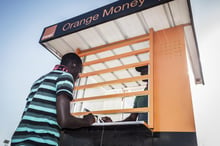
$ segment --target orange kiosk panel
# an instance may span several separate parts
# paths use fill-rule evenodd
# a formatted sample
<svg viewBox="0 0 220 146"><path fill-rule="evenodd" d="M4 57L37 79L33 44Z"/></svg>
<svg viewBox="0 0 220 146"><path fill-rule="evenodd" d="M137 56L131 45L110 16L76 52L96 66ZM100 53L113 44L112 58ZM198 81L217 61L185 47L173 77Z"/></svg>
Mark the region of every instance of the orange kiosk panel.
<svg viewBox="0 0 220 146"><path fill-rule="evenodd" d="M188 74L187 65L186 48L184 40L184 28L181 26L179 26L174 28L158 31L154 33L154 80L154 131L161 132L195 132L195 128L191 96L189 79Z"/></svg>

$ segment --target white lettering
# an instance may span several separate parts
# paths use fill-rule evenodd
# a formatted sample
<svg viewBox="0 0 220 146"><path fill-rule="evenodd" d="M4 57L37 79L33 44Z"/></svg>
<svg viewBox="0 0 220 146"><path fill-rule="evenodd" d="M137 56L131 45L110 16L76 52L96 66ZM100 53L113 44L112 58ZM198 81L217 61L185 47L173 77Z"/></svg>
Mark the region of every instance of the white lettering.
<svg viewBox="0 0 220 146"><path fill-rule="evenodd" d="M113 5L109 10L105 9L104 9L102 17L108 16L114 14L119 13L125 10L130 8L137 7L137 6L140 7L143 5L145 0L134 0L129 3L125 3L121 5L113 7Z"/></svg>
<svg viewBox="0 0 220 146"><path fill-rule="evenodd" d="M63 27L63 31L65 31L69 29L70 25L70 23L66 23Z"/></svg>
<svg viewBox="0 0 220 146"><path fill-rule="evenodd" d="M143 4L145 0L139 0L140 4L139 6L140 8Z"/></svg>
<svg viewBox="0 0 220 146"><path fill-rule="evenodd" d="M88 25L94 21L98 20L99 18L99 14L95 14L95 15L89 17L79 20L76 21L71 23L67 23L63 25L62 29L63 31L67 31L74 28L78 27L82 25Z"/></svg>
<svg viewBox="0 0 220 146"><path fill-rule="evenodd" d="M114 7L111 7L109 11L108 11L105 9L104 9L102 17L103 17L113 14Z"/></svg>
<svg viewBox="0 0 220 146"><path fill-rule="evenodd" d="M122 9L122 7L120 6L118 6L114 8L114 13L117 13L121 11Z"/></svg>
<svg viewBox="0 0 220 146"><path fill-rule="evenodd" d="M136 7L138 5L138 1L136 0L135 0L130 3L131 7Z"/></svg>

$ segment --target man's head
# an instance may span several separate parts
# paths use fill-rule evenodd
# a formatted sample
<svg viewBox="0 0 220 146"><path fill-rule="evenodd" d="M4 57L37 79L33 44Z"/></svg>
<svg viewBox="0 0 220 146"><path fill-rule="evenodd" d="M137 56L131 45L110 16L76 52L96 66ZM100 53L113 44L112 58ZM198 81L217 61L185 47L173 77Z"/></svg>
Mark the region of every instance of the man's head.
<svg viewBox="0 0 220 146"><path fill-rule="evenodd" d="M68 69L69 71L72 75L75 81L76 80L79 78L79 73L83 72L82 71L82 61L80 57L74 53L67 53L69 54L65 54L62 58L61 61L61 65L65 65Z"/></svg>
<svg viewBox="0 0 220 146"><path fill-rule="evenodd" d="M148 73L148 65L143 66L137 67L136 68L135 67L136 71L141 73L141 75L147 75ZM149 81L146 79L147 80L142 80L145 82Z"/></svg>

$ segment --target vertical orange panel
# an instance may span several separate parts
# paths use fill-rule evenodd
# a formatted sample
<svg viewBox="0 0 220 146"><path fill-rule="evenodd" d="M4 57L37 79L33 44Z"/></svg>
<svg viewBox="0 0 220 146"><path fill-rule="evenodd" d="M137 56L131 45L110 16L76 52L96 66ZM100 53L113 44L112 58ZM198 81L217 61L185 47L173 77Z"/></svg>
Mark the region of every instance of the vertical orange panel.
<svg viewBox="0 0 220 146"><path fill-rule="evenodd" d="M186 53L184 39L184 31L182 26L160 31L154 33L154 111L154 131L166 131L187 132L191 132L195 131L194 119L193 112L191 94L190 90L190 86L188 74L187 67Z"/></svg>
<svg viewBox="0 0 220 146"><path fill-rule="evenodd" d="M148 89L150 93L149 96L150 101L149 104L149 108L150 110L149 115L150 119L149 117L149 123L148 123L150 128L154 128L154 114L155 116L154 111L154 94L152 93L154 93L153 89L155 88L150 88L154 86L153 71L153 67L154 69L153 64L154 64L153 60L154 54L153 56L154 52L153 53L154 49L154 37L153 33L154 35L153 29L150 29L150 41L149 39L150 43L150 67L149 82L150 84L148 85L150 85Z"/></svg>

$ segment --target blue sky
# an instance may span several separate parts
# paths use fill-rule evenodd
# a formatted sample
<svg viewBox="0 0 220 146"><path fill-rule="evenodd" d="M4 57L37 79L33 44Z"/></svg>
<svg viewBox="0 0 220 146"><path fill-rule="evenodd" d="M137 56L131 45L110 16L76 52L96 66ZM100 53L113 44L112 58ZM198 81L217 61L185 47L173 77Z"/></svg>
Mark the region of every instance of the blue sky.
<svg viewBox="0 0 220 146"><path fill-rule="evenodd" d="M52 69L54 65L59 63L59 60L50 53L38 43L44 27L54 24L89 11L110 3L116 0L98 0L94 1L86 0L81 0L77 2L72 0L66 0L62 1L54 0L36 0L25 0L16 1L8 0L1 0L0 9L0 16L1 20L0 24L1 40L0 38L1 61L0 63L1 67L0 86L1 92L0 113L1 117L0 124L0 146L4 139L10 139L11 135L14 131L20 119L25 103L25 99L33 82L39 77ZM205 85L196 85L192 84L192 90L193 102L199 146L216 146L218 139L217 135L220 130L220 119L218 116L218 111L220 111L219 101L220 89L218 84L220 81L220 70L217 64L220 59L220 52L218 46L218 40L220 32L220 8L219 10L220 1L216 0L211 1L203 0L191 0L193 13L201 60L205 81Z"/></svg>

